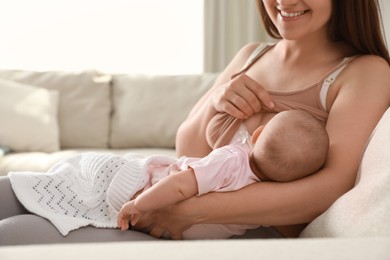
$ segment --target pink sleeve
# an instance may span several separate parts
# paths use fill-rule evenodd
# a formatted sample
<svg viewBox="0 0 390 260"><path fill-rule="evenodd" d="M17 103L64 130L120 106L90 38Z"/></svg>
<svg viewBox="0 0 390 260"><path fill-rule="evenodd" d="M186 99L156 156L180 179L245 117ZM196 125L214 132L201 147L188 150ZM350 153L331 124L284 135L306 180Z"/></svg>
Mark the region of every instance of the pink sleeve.
<svg viewBox="0 0 390 260"><path fill-rule="evenodd" d="M244 150L229 146L220 148L213 151L206 157L195 162L190 163L189 166L194 169L195 174L198 184L198 195L202 195L209 192L216 191L230 191L239 189L258 180L254 174L250 170L248 159L248 154Z"/></svg>

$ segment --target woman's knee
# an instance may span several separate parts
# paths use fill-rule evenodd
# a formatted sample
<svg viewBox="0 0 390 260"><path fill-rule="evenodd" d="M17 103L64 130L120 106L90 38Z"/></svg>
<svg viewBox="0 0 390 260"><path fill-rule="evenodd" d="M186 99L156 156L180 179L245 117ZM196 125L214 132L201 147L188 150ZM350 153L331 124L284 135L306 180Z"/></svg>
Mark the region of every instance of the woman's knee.
<svg viewBox="0 0 390 260"><path fill-rule="evenodd" d="M62 236L52 224L47 220L38 216L30 214L24 214L11 217L0 221L0 245L17 245L38 244L55 243L61 241Z"/></svg>
<svg viewBox="0 0 390 260"><path fill-rule="evenodd" d="M8 218L16 215L29 213L27 211L18 200L15 195L12 189L12 187L9 178L5 176L1 176L3 177L0 177L0 209L1 207L0 215L0 220Z"/></svg>

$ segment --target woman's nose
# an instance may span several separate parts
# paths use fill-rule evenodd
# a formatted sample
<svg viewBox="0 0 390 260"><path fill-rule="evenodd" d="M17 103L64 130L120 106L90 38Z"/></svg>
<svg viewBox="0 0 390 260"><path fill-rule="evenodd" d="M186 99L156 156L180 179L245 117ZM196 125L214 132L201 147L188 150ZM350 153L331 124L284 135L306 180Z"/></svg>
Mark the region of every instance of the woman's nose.
<svg viewBox="0 0 390 260"><path fill-rule="evenodd" d="M289 6L297 4L300 0L277 0L277 4L281 6Z"/></svg>

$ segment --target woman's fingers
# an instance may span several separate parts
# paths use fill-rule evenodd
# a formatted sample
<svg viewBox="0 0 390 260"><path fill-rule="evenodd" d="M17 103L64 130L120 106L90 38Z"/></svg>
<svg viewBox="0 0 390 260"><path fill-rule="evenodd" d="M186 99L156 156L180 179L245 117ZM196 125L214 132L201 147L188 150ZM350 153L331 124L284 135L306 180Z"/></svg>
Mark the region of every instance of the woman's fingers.
<svg viewBox="0 0 390 260"><path fill-rule="evenodd" d="M119 226L121 230L124 231L128 229L129 229L129 220L124 218L118 218L118 223L117 221L118 228Z"/></svg>
<svg viewBox="0 0 390 260"><path fill-rule="evenodd" d="M157 238L169 238L173 240L182 240L182 233L179 232L175 233L170 233L164 229L158 226L156 226L152 228L153 229L149 232L149 236L150 235Z"/></svg>
<svg viewBox="0 0 390 260"><path fill-rule="evenodd" d="M130 217L122 208L120 212L119 213L117 220L117 226L120 227L122 231L127 230L129 227L129 223Z"/></svg>
<svg viewBox="0 0 390 260"><path fill-rule="evenodd" d="M221 91L219 95L216 95L214 103L217 110L221 112L225 112L235 117L244 119L249 117L254 114L262 110L263 103L267 108L273 108L274 106L272 99L268 92L260 85L254 80L245 74L241 74L224 85L220 90Z"/></svg>
<svg viewBox="0 0 390 260"><path fill-rule="evenodd" d="M146 230L150 230L152 226L153 228L154 218L151 213L146 213L141 215L137 221L137 222L133 227L134 230L141 230L139 231Z"/></svg>
<svg viewBox="0 0 390 260"><path fill-rule="evenodd" d="M226 98L236 107L240 110L248 117L255 113L259 112L261 108L260 100L257 98L256 94L252 89L252 88L249 84L254 85L253 79L252 82L249 77L243 76L238 76L237 78L233 79L230 85L226 91Z"/></svg>
<svg viewBox="0 0 390 260"><path fill-rule="evenodd" d="M182 240L183 239L182 234L183 233L171 233L170 236L171 239L174 240Z"/></svg>
<svg viewBox="0 0 390 260"><path fill-rule="evenodd" d="M246 100L236 93L230 92L232 93L227 93L225 94L226 98L226 102L222 103L221 106L220 110L221 110L235 117L244 119L255 113L250 105Z"/></svg>
<svg viewBox="0 0 390 260"><path fill-rule="evenodd" d="M130 201L126 202L121 208L121 209L118 215L117 222L117 226L121 228L121 230L127 230L129 227L129 223L130 221L134 221L134 217L138 222L140 211L136 209L135 204L134 206L135 201L133 200Z"/></svg>
<svg viewBox="0 0 390 260"><path fill-rule="evenodd" d="M155 226L150 230L149 235L150 235L157 238L162 238L160 237L168 238L168 237L172 239L173 240L182 240L182 233L180 232L170 232L163 228L159 226Z"/></svg>
<svg viewBox="0 0 390 260"><path fill-rule="evenodd" d="M130 221L131 225L134 226L138 223L141 217L141 215L139 214L135 214L131 216Z"/></svg>
<svg viewBox="0 0 390 260"><path fill-rule="evenodd" d="M185 222L179 218L180 219L175 218L175 214L171 207L159 210L152 212L145 213L141 215L138 221L133 227L133 229L149 233L152 236L157 238L170 236L171 239L178 240L182 238L182 232L191 226Z"/></svg>
<svg viewBox="0 0 390 260"><path fill-rule="evenodd" d="M274 108L275 104L274 104L270 95L263 87L250 77L248 75L244 74L243 73L244 80L245 78L246 85L251 91L251 92L255 94L257 99L263 104L269 108Z"/></svg>
<svg viewBox="0 0 390 260"><path fill-rule="evenodd" d="M164 229L159 226L154 226L149 233L149 235L153 236L154 237L159 238L163 237L164 233L166 233L165 229Z"/></svg>

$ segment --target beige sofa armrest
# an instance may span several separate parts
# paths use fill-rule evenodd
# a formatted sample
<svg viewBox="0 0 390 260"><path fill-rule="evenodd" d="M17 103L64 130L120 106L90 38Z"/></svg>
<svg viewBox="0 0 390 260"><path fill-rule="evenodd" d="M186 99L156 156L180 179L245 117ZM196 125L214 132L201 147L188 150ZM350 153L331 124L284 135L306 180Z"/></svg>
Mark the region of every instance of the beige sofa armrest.
<svg viewBox="0 0 390 260"><path fill-rule="evenodd" d="M343 259L364 260L369 259L382 260L389 259L388 247L390 243L390 237L364 237L366 238L302 239L266 239L201 241L159 241L103 243L79 244L70 244L27 246L0 247L0 259L5 260L14 260L25 259L34 260L57 259L88 259L101 260L112 259L167 259L171 260L194 259L222 259L226 260L247 259L297 260L306 259Z"/></svg>

